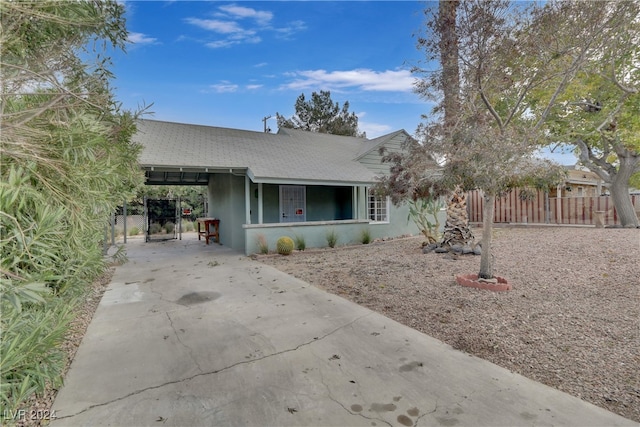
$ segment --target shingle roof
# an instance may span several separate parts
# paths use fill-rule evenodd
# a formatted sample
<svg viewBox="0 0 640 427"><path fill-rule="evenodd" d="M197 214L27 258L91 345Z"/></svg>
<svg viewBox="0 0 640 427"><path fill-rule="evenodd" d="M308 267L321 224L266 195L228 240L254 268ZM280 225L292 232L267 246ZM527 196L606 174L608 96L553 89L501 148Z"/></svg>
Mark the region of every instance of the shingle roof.
<svg viewBox="0 0 640 427"><path fill-rule="evenodd" d="M290 129L282 129L276 134L216 127L149 120L138 121L138 130L132 141L143 145L140 163L144 169L150 168L245 169L254 182L312 181L317 182L354 184L374 182L375 173L356 160L366 147L379 145L380 138L373 140L316 133Z"/></svg>

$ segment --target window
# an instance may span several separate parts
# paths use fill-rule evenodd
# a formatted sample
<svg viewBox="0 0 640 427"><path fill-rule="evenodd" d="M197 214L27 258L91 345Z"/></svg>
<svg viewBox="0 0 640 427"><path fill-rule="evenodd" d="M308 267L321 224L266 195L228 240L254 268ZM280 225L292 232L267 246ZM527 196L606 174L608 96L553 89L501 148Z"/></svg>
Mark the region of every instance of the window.
<svg viewBox="0 0 640 427"><path fill-rule="evenodd" d="M376 222L389 222L388 212L389 198L387 197L382 198L374 195L370 188L368 191L368 215L370 220Z"/></svg>

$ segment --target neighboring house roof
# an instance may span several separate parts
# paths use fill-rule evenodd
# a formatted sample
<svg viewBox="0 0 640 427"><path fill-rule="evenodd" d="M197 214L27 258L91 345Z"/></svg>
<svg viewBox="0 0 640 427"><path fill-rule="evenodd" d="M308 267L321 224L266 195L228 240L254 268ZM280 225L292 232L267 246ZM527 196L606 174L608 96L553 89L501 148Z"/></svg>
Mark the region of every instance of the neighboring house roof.
<svg viewBox="0 0 640 427"><path fill-rule="evenodd" d="M600 184L606 186L603 182L601 178L594 172L583 166L577 165L572 165L568 166L562 166L567 172L567 177L565 182L568 184L585 185L596 186Z"/></svg>
<svg viewBox="0 0 640 427"><path fill-rule="evenodd" d="M201 184L206 183L207 173L222 172L246 172L254 182L275 183L304 183L341 185L362 185L374 182L377 173L358 161L359 157L377 147L390 138L405 131L401 131L371 140L288 129L282 129L276 134L216 127L149 120L138 121L138 130L132 141L143 146L140 161L141 166L150 173L161 173L178 172L183 174L196 174L190 177Z"/></svg>

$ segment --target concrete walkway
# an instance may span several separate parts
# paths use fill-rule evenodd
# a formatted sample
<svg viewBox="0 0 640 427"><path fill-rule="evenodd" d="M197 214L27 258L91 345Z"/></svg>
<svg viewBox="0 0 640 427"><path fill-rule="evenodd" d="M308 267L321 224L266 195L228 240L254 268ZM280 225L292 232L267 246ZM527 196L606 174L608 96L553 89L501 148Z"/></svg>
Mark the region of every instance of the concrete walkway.
<svg viewBox="0 0 640 427"><path fill-rule="evenodd" d="M360 306L333 295L216 244L206 245L187 233L181 241L146 243L134 240L127 244L129 262L118 268L86 334L53 408L57 416L52 426L380 426L508 426L541 425L606 426L638 424L573 397L451 348L443 343Z"/></svg>

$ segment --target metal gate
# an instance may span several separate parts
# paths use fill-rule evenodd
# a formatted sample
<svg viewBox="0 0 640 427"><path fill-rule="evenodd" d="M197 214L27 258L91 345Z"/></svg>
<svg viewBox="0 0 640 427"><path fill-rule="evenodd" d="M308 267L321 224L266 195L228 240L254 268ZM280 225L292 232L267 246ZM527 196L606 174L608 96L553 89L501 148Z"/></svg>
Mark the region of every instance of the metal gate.
<svg viewBox="0 0 640 427"><path fill-rule="evenodd" d="M180 198L149 199L145 196L144 200L145 224L145 242L168 240L182 238L181 227L182 212Z"/></svg>

